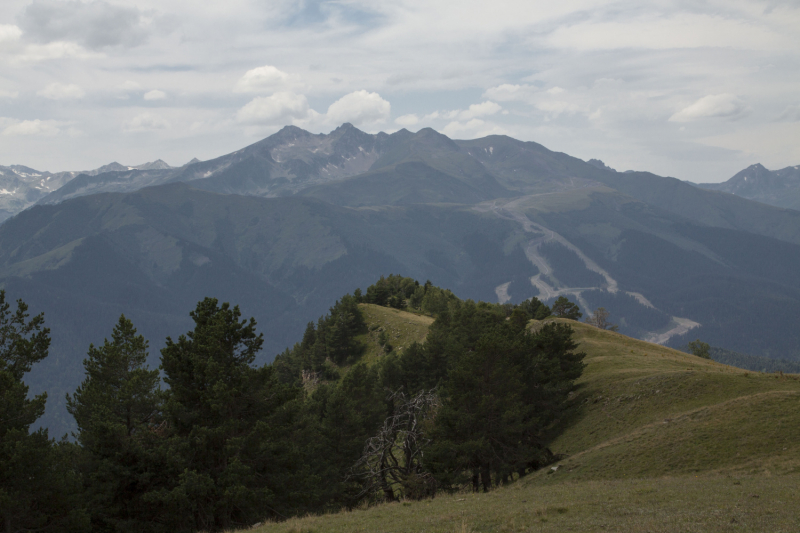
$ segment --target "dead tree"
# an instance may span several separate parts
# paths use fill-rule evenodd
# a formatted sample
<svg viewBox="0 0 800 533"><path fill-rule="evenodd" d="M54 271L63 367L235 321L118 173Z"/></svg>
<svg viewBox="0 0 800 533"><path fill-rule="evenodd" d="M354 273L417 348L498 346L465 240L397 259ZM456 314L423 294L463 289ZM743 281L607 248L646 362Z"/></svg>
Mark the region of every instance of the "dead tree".
<svg viewBox="0 0 800 533"><path fill-rule="evenodd" d="M611 323L609 319L610 313L602 307L598 307L586 320L586 323L601 329L613 331L618 331L619 326Z"/></svg>
<svg viewBox="0 0 800 533"><path fill-rule="evenodd" d="M393 414L386 419L378 433L367 441L361 457L352 468L348 478L361 480L364 485L359 497L382 494L385 500L392 501L399 497L418 499L435 496L436 482L430 474L424 470L424 449L430 442L425 433L427 423L432 420L439 405L439 400L434 390L420 392L410 398L400 391L391 392L388 399L394 407Z"/></svg>

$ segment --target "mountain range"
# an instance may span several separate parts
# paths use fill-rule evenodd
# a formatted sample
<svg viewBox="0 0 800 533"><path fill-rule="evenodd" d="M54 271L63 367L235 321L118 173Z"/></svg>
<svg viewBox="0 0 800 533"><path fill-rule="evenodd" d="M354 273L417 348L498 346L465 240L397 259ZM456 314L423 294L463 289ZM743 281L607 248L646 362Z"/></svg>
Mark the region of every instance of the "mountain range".
<svg viewBox="0 0 800 533"><path fill-rule="evenodd" d="M190 327L189 311L206 295L239 304L245 316L255 316L266 338L262 363L301 338L307 322L316 319L340 295L372 284L380 276L395 272L452 289L465 298L514 303L535 296L549 303L562 294L579 303L584 316L603 306L625 334L676 347L698 337L714 346L753 355L800 361L800 211L780 208L645 172L617 172L598 161L588 162L505 136L455 141L430 129L370 135L346 123L329 134L313 134L291 126L257 143L218 158L172 168L165 164L79 174L0 226L0 283L11 298L23 298L34 312L44 311L53 339L50 358L32 372L32 389L51 391L45 423L55 430L70 427L62 400L82 379L81 361L90 343L100 343L123 312L151 342L152 361L167 336L176 337Z"/></svg>
<svg viewBox="0 0 800 533"><path fill-rule="evenodd" d="M755 164L741 171L725 182L716 184L698 184L702 188L730 193L745 198L775 206L800 210L800 165L787 167L779 170L770 171L760 164Z"/></svg>

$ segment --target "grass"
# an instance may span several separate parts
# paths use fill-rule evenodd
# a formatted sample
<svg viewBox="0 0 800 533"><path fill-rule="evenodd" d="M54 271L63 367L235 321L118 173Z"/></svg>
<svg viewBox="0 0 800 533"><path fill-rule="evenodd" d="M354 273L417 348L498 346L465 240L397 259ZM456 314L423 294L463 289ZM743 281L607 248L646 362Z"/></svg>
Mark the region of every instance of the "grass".
<svg viewBox="0 0 800 533"><path fill-rule="evenodd" d="M447 533L585 531L715 532L798 531L800 527L800 386L799 376L753 373L571 321L588 366L572 394L572 414L560 422L551 450L566 455L560 462L486 494L442 494L430 501L393 503L322 516L311 516L258 527L256 531L267 533L325 533L366 531ZM423 317L373 306L363 307L368 323L399 330L405 324L404 339L420 335Z"/></svg>
<svg viewBox="0 0 800 533"><path fill-rule="evenodd" d="M800 475L790 475L779 479L764 477L668 477L656 479L632 479L567 482L539 488L517 484L485 494L442 495L433 500L418 502L402 502L328 515L300 518L255 528L261 533L423 532L427 533L540 532L597 532L620 531L651 532L795 532L800 526L800 506L797 502L800 495Z"/></svg>
<svg viewBox="0 0 800 533"><path fill-rule="evenodd" d="M369 304L358 304L368 326L368 332L355 338L366 347L361 360L369 364L376 362L385 352L379 341L380 334L384 333L388 343L392 345L394 350L401 351L414 342L424 342L429 326L433 323L434 319L428 316L417 314L396 309Z"/></svg>
<svg viewBox="0 0 800 533"><path fill-rule="evenodd" d="M565 480L656 476L705 472L728 473L800 473L800 432L800 379L792 375L753 373L578 323L573 323L580 349L587 353L587 367L572 398L573 414L561 423L551 450L568 456L561 464L563 468L550 477L541 472L529 477L525 482L543 482L544 477Z"/></svg>

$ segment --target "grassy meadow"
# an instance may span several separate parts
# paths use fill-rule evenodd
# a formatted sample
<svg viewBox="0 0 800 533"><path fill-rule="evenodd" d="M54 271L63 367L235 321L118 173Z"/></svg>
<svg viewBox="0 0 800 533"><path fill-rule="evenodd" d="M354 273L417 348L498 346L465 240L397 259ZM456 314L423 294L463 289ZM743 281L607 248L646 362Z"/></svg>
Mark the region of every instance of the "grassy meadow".
<svg viewBox="0 0 800 533"><path fill-rule="evenodd" d="M434 500L393 503L322 516L312 516L256 527L262 533L289 533L377 531L388 532L641 531L659 532L800 531L800 376L756 373L731 367L572 321L587 366L572 397L573 413L560 423L551 450L563 456L560 461L490 493L439 494ZM375 306L363 306L366 320L396 334L396 346L423 338L427 317ZM377 358L380 350L371 346L365 355L368 361Z"/></svg>

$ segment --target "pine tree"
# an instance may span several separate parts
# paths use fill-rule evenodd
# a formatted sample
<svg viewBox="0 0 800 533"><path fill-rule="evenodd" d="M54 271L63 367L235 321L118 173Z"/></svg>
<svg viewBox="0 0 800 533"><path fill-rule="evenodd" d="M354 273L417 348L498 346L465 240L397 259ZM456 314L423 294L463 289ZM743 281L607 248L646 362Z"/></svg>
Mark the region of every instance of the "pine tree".
<svg viewBox="0 0 800 533"><path fill-rule="evenodd" d="M143 500L144 494L155 489L158 476L154 473L161 466L159 461L153 461L152 451L160 407L159 371L145 368L148 344L142 335L137 335L132 323L122 315L113 330L111 342L107 338L99 348L91 345L84 363L86 378L71 397L67 396L68 411L75 417L79 430L77 437L84 451L84 481L92 514L93 527L98 530L135 531L151 518L155 509Z"/></svg>
<svg viewBox="0 0 800 533"><path fill-rule="evenodd" d="M50 341L49 330L43 327L44 319L42 313L30 319L27 305L21 300L17 300L17 310L12 313L4 291L0 289L0 518L5 532L45 529L79 530L89 525L79 499L81 493L77 475L71 468L74 447L66 442L56 443L49 439L46 428L30 432L30 427L44 412L47 394L43 393L32 398L28 398L28 388L23 379L33 365L47 358Z"/></svg>
<svg viewBox="0 0 800 533"><path fill-rule="evenodd" d="M256 332L254 319L240 321L240 309L225 303L220 306L215 298L205 298L190 315L196 324L193 330L174 341L169 337L162 353L162 366L169 389L164 409L171 431L168 452L176 474L173 486L158 495L160 503L174 510L175 522L169 525L176 531L218 531L250 525L267 517L287 516L298 493L289 473L301 463L299 453L291 441L292 415L295 411L288 404L300 394L299 389L277 383L271 367L252 368L252 364L264 338Z"/></svg>

